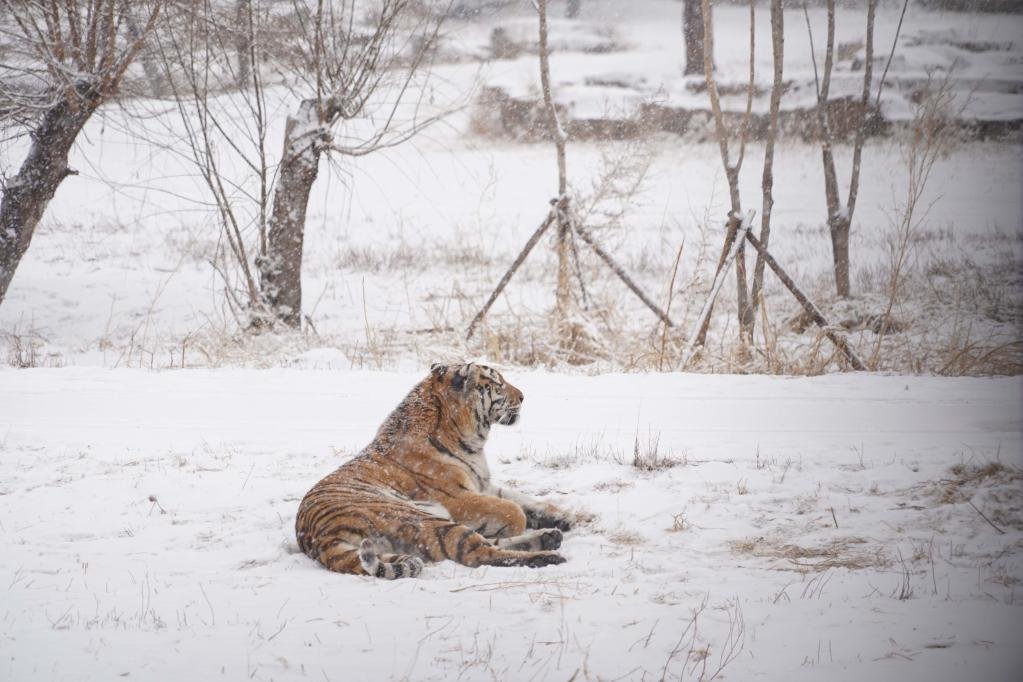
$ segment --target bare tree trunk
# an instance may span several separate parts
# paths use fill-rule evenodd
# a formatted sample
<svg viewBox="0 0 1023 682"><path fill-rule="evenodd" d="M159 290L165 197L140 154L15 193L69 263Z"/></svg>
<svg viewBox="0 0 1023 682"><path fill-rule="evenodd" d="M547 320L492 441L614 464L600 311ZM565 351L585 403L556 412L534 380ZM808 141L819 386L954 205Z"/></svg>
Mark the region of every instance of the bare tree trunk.
<svg viewBox="0 0 1023 682"><path fill-rule="evenodd" d="M869 121L869 101L873 75L874 31L876 0L867 0L864 79L854 143L852 168L846 205L842 205L840 196L832 146L834 139L831 131L827 105L833 65L835 24L835 0L827 0L827 38L823 76L817 87L817 113L819 134L821 139L822 157L829 230L832 242L833 264L837 295L846 299L851 295L850 274L850 231L857 198L863 146ZM890 65L896 46L909 0L905 0L888 61ZM817 68L813 45L813 35L807 10L804 3L804 11L810 42L812 61L816 80ZM879 108L885 75L882 73L875 108Z"/></svg>
<svg viewBox="0 0 1023 682"><path fill-rule="evenodd" d="M770 114L768 135L765 145L765 153L762 180L762 210L760 240L766 250L769 243L771 218L773 207L773 166L775 145L779 129L779 114L783 83L784 33L784 17L781 0L771 0L770 9L773 63L773 80L770 101ZM765 264L762 254L758 252L755 264L751 293L752 317L755 321L755 313L761 297Z"/></svg>
<svg viewBox="0 0 1023 682"><path fill-rule="evenodd" d="M859 124L855 133L853 159L847 203L847 210L851 221L857 198L863 146L865 141L873 73L874 37L874 25L876 5L876 0L868 0L866 37L865 42L864 77L859 116ZM882 83L879 87L878 96L878 105L881 92Z"/></svg>
<svg viewBox="0 0 1023 682"><path fill-rule="evenodd" d="M561 124L553 99L550 82L547 13L547 0L539 0L537 7L539 15L539 55L542 92L549 119L549 125L555 141L558 167L558 191L559 201L557 206L558 220L557 243L556 249L558 261L556 300L556 315L562 322L567 318L571 304L570 279L570 255L571 223L564 202L559 200L567 194L566 146L567 136Z"/></svg>
<svg viewBox="0 0 1023 682"><path fill-rule="evenodd" d="M306 211L312 186L316 179L324 132L320 123L318 99L307 99L302 102L297 113L287 118L281 163L279 168L267 238L267 254L258 264L260 275L260 288L266 305L276 320L294 328L300 327L302 307L301 272Z"/></svg>
<svg viewBox="0 0 1023 682"><path fill-rule="evenodd" d="M825 191L828 214L828 224L832 242L833 261L837 295L844 298L850 296L849 267L849 220L842 207L840 198L832 144L833 140L827 106L831 76L833 70L835 23L835 0L827 0L827 37L824 70L817 109L822 138L822 160L824 169Z"/></svg>
<svg viewBox="0 0 1023 682"><path fill-rule="evenodd" d="M739 191L739 176L742 166L750 130L753 96L755 84L755 0L749 0L749 70L746 109L740 135L737 159L730 168L726 168L729 182L732 211L732 220L737 231L742 218L742 212ZM739 237L739 249L735 260L737 291L737 310L741 333L752 341L754 319L749 290L747 286L747 269L745 253L745 242ZM713 31L711 22L712 14L708 4L705 16L705 31L711 64L708 68L713 72ZM709 79L717 85L712 72ZM718 106L718 118L720 118L720 103Z"/></svg>
<svg viewBox="0 0 1023 682"><path fill-rule="evenodd" d="M704 75L705 61L705 38L704 19L702 11L701 0L683 0L683 33L686 57L684 75ZM711 58L711 64L713 69L713 62Z"/></svg>
<svg viewBox="0 0 1023 682"><path fill-rule="evenodd" d="M833 141L827 106L833 66L835 40L835 0L827 0L827 33L823 73L817 88L817 108L818 130L821 142L822 159L829 230L832 243L833 266L837 295L844 298L850 296L849 265L849 231L850 223L847 212L843 209L839 193L837 175L832 145ZM809 17L804 6L808 30L810 30ZM811 54L813 54L812 31L810 35ZM816 61L814 56L813 63L816 78Z"/></svg>
<svg viewBox="0 0 1023 682"><path fill-rule="evenodd" d="M145 25L125 42L117 0L92 0L87 7L73 0L25 3L0 2L0 7L12 17L21 34L5 26L4 40L9 42L18 58L0 60L0 76L6 79L8 73L28 73L53 93L61 93L58 101L41 105L34 97L4 86L0 104L41 115L31 134L32 143L18 173L6 183L0 203L0 299L2 303L18 265L28 248L38 222L63 179L74 172L67 167L69 153L80 130L105 99L115 93L125 72L137 55L145 38L153 28L161 8L160 1L150 3Z"/></svg>
<svg viewBox="0 0 1023 682"><path fill-rule="evenodd" d="M876 0L868 0L865 48L864 77L858 127L855 135L853 157L846 207L841 217L841 230L836 248L840 248L842 253L840 269L836 261L836 281L844 281L846 297L850 295L849 272L849 241L852 221L857 200L861 167L862 153L868 122L870 93L872 86L874 46L874 27ZM883 77L878 89L878 107L883 86ZM901 19L896 34L896 42L901 28ZM903 14L908 4L907 0L903 8ZM839 296L843 295L839 289Z"/></svg>
<svg viewBox="0 0 1023 682"><path fill-rule="evenodd" d="M236 39L235 46L237 58L237 67L236 80L238 88L243 89L249 85L252 65L252 45L253 37L251 29L255 25L252 21L252 0L236 0L236 11L234 31L236 32Z"/></svg>
<svg viewBox="0 0 1023 682"><path fill-rule="evenodd" d="M746 109L743 125L740 132L738 153L735 162L731 161L729 149L729 131L724 121L712 61L714 45L710 0L701 0L703 14L705 47L704 58L704 78L711 105L720 154L729 188L731 210L729 215L728 228L715 275L723 267L735 241L742 218L741 199L739 189L739 176L743 162L751 121L753 91L755 83L755 12L753 0L749 4L750 17L749 74ZM737 292L737 311L741 332L748 338L752 338L753 318L748 289L744 243L740 238L735 264ZM710 321L709 311L701 323L696 342L700 347L704 344Z"/></svg>
<svg viewBox="0 0 1023 682"><path fill-rule="evenodd" d="M137 58L142 67L150 88L150 94L155 97L160 97L164 95L167 89L163 71L150 51L142 51ZM125 3L122 9L128 37L134 42L142 41L143 35L129 3Z"/></svg>
<svg viewBox="0 0 1023 682"><path fill-rule="evenodd" d="M847 298L851 295L849 242L850 238L850 222L845 212L839 212L829 219L829 227L832 243L834 274L836 285L836 294L842 298Z"/></svg>
<svg viewBox="0 0 1023 682"><path fill-rule="evenodd" d="M74 106L65 98L47 110L32 135L33 141L28 154L19 171L6 185L0 205L0 304L3 301L16 269L29 246L35 229L47 206L64 178L75 173L67 167L69 153L79 132L102 101L101 95L92 89L80 88L78 96L70 93Z"/></svg>

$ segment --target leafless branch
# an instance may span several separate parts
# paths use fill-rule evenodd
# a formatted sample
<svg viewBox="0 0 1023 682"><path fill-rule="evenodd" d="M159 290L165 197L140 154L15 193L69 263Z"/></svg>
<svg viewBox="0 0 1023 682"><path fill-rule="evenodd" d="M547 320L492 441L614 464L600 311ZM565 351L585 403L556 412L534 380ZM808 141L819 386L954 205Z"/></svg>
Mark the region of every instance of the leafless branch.
<svg viewBox="0 0 1023 682"><path fill-rule="evenodd" d="M874 23L875 18L876 0L868 0L865 46L864 76L860 107L860 120L855 134L852 167L846 205L850 220L854 211L857 199L863 149L868 121L868 110L873 71ZM878 97L881 91L879 86Z"/></svg>
<svg viewBox="0 0 1023 682"><path fill-rule="evenodd" d="M896 31L888 58L879 83L875 104L875 108L879 108L885 80L893 59L897 46L903 23L908 7L909 0L905 0L902 8Z"/></svg>
<svg viewBox="0 0 1023 682"><path fill-rule="evenodd" d="M990 525L1000 534L1005 534L1005 531L998 526L993 522L970 500L968 502L973 509Z"/></svg>

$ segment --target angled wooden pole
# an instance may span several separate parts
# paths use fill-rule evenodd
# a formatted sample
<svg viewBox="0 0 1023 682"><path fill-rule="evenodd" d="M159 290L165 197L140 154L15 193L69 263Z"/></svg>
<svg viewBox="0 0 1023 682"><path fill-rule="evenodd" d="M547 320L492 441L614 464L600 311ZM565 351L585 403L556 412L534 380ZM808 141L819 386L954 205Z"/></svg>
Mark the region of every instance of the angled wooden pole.
<svg viewBox="0 0 1023 682"><path fill-rule="evenodd" d="M586 243L644 304L669 327L675 326L667 314L652 301L627 274L624 270L594 239L583 227L572 220L572 226L574 230Z"/></svg>
<svg viewBox="0 0 1023 682"><path fill-rule="evenodd" d="M746 239L756 250L766 264L789 290L827 337L843 354L854 369L858 371L865 371L866 367L848 342L844 335L834 330L817 307L801 290L786 273L758 239L747 230L745 234Z"/></svg>
<svg viewBox="0 0 1023 682"><path fill-rule="evenodd" d="M493 304L544 233L556 220L559 212L558 207L567 202L567 197L563 196L558 199L552 201L552 207L544 221L532 235L509 268L505 273L488 299L467 328L466 337L467 342L472 337L478 324L485 316Z"/></svg>
<svg viewBox="0 0 1023 682"><path fill-rule="evenodd" d="M686 349L683 355L680 367L684 369L692 359L698 346L703 346L710 316L713 309L714 302L722 286L731 264L735 259L743 242L741 235L748 234L756 211L751 209L737 226L729 231L729 236L726 240L727 250L721 256L712 287L686 345ZM729 225L736 225L737 216L732 215L729 219Z"/></svg>

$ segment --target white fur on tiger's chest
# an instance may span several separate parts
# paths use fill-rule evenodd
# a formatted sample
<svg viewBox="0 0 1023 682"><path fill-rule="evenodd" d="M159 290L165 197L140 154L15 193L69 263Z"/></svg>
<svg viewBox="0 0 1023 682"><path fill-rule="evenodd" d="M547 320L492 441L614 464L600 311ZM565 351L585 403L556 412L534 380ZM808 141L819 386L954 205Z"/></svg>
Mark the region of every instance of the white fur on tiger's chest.
<svg viewBox="0 0 1023 682"><path fill-rule="evenodd" d="M460 458L468 470L470 481L476 492L483 492L488 488L490 480L490 472L484 451L481 449L474 454L465 453Z"/></svg>

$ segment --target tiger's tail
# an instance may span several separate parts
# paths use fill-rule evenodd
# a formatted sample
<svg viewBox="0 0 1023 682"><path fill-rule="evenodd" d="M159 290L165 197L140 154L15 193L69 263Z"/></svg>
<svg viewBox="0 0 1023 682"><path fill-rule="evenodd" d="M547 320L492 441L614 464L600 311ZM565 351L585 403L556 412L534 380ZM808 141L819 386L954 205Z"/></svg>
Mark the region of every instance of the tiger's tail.
<svg viewBox="0 0 1023 682"><path fill-rule="evenodd" d="M372 540L367 538L362 540L358 553L359 561L364 571L369 575L384 579L391 580L407 577L416 577L420 575L424 565L423 561L417 557L405 555L390 555L384 559L380 557Z"/></svg>

